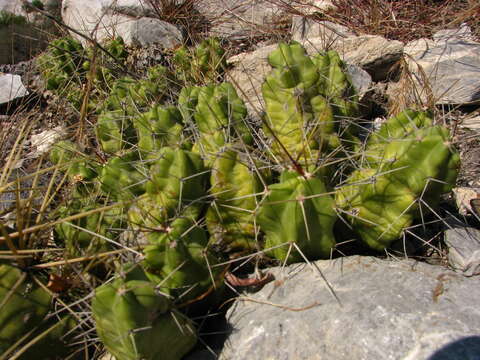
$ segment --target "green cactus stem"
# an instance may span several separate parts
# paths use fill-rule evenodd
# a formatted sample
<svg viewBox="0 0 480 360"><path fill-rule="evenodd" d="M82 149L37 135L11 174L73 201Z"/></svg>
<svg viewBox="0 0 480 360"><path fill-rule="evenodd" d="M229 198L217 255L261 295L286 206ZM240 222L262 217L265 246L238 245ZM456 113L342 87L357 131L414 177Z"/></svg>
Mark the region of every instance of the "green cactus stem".
<svg viewBox="0 0 480 360"><path fill-rule="evenodd" d="M187 84L206 84L217 81L227 66L226 61L225 52L221 46L218 38L209 38L202 41L194 50L190 50L183 46L176 50L172 60L176 70L176 76L182 81Z"/></svg>
<svg viewBox="0 0 480 360"><path fill-rule="evenodd" d="M207 227L211 236L210 244L220 252L227 253L242 251L252 252L258 248L255 241L256 233L255 214L258 204L258 196L263 190L263 185L257 174L249 168L248 163L242 162L240 154L231 150L218 155L212 167L210 192L215 199L209 208L206 217Z"/></svg>
<svg viewBox="0 0 480 360"><path fill-rule="evenodd" d="M334 208L334 200L327 192L325 186L321 180L314 177L304 178L295 173L283 173L280 183L269 186L268 194L262 203L258 214L257 221L266 236L265 249L275 248L266 253L277 259L288 263L304 261L300 253L294 249L290 249L290 243L295 243L305 256L309 259L329 258L335 245L335 239L333 233L333 227L337 218Z"/></svg>
<svg viewBox="0 0 480 360"><path fill-rule="evenodd" d="M103 192L115 200L130 200L145 193L146 189L146 184L148 177L148 170L145 164L139 160L138 153L135 151L131 151L122 156L112 157L102 168L99 178Z"/></svg>
<svg viewBox="0 0 480 360"><path fill-rule="evenodd" d="M65 247L70 256L75 256L92 255L113 249L112 243L107 240L108 239L115 241L123 228L127 227L125 210L121 207L115 207L108 210L95 212L94 210L103 206L100 204L85 204L81 201L75 200L68 205L60 208L58 214L63 218L73 215L91 212L90 214L68 222L63 222L55 226L55 232L60 240L65 243Z"/></svg>
<svg viewBox="0 0 480 360"><path fill-rule="evenodd" d="M97 288L92 303L92 311L98 335L108 351L118 360L154 360L158 359L173 360L179 360L192 349L196 342L196 333L192 322L173 307L169 299L158 292L154 284L149 281L139 268L123 271L113 282L107 283Z"/></svg>
<svg viewBox="0 0 480 360"><path fill-rule="evenodd" d="M223 83L217 86L212 85L201 87L189 87L182 89L179 98L179 107L186 124L192 124L196 129L196 143L194 146L193 151L200 153L205 160L214 159L216 154L227 144L242 141L246 144L252 144L252 138L246 122L247 110L243 102L238 96L233 86L229 83Z"/></svg>
<svg viewBox="0 0 480 360"><path fill-rule="evenodd" d="M358 142L349 127L349 121L358 116L358 107L352 84L344 70L344 65L336 53L332 52L317 55L312 58L307 55L303 47L299 43L294 42L290 44L280 43L279 48L271 53L268 58L270 64L274 69L268 74L262 87L262 92L266 105L265 132L272 137L272 152L277 159L285 165L291 165L292 159L307 167L315 167L321 156L330 153L342 153L341 148L347 149Z"/></svg>
<svg viewBox="0 0 480 360"><path fill-rule="evenodd" d="M184 141L182 134L183 130L182 119L180 112L176 107L166 107L157 105L153 107L147 112L133 119L133 124L137 132L138 143L138 147L141 152L148 156L150 154L155 155L155 152L165 146L173 145L182 145Z"/></svg>
<svg viewBox="0 0 480 360"><path fill-rule="evenodd" d="M16 341L20 339L41 323L50 308L51 298L50 294L42 287L37 284L28 274L23 272L19 269L9 265L3 264L0 267L0 354L5 353Z"/></svg>
<svg viewBox="0 0 480 360"><path fill-rule="evenodd" d="M377 132L373 133L366 147L363 168L353 172L344 185L339 188L336 194L337 207L345 214L353 229L370 248L381 251L400 238L405 229L412 225L415 220L437 206L441 195L451 190L454 185L458 170L459 156L450 144L449 130L441 126L432 126L432 121L426 113L408 110L388 120Z"/></svg>
<svg viewBox="0 0 480 360"><path fill-rule="evenodd" d="M157 284L162 292L173 296L179 304L203 298L220 285L223 279L223 268L219 267L212 268L217 262L207 249L208 239L205 231L188 218L177 218L162 231L157 231L149 234L149 240L152 244L145 249L145 258L144 265L146 273L150 280Z"/></svg>

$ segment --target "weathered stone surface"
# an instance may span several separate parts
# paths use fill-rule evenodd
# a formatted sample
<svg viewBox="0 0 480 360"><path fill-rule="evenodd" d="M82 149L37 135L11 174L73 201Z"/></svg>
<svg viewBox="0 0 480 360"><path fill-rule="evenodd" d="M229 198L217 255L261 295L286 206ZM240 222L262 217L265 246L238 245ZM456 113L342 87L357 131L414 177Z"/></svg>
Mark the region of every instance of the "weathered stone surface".
<svg viewBox="0 0 480 360"><path fill-rule="evenodd" d="M240 54L232 57L227 60L229 64L233 65L233 68L228 72L227 77L235 86L239 95L245 102L250 115L255 118L258 118L258 114L264 109L264 103L261 91L261 86L264 81L266 76L271 69L267 59L269 54L277 48L277 44L261 48L253 52ZM351 75L352 82L358 93L360 98L369 90L372 82L370 75L365 71L359 67L351 64L347 64L347 72ZM315 52L313 48L305 47L311 56Z"/></svg>
<svg viewBox="0 0 480 360"><path fill-rule="evenodd" d="M457 31L449 30L436 33L433 40L421 39L410 43L405 46L405 53L409 55L406 59L417 83L424 85L424 73L426 76L426 85L430 88L436 104L480 104L480 84L479 80L480 66L480 43L472 41L468 32L461 29ZM422 94L422 99L426 100L427 94Z"/></svg>
<svg viewBox="0 0 480 360"><path fill-rule="evenodd" d="M476 278L467 278L445 268L409 260L391 261L368 257L353 256L330 261L320 261L316 263L335 290L341 304L333 297L316 271L312 271L306 264L295 264L285 268L283 272L278 268L273 269L277 281L268 284L259 292L237 300L227 314L227 318L233 329L220 356L221 359L320 359L324 360L379 359L437 360L442 359L477 359L480 350L478 298L480 294L480 280Z"/></svg>
<svg viewBox="0 0 480 360"><path fill-rule="evenodd" d="M17 15L26 16L27 14L22 5L22 0L0 0L0 11L3 11L15 14Z"/></svg>
<svg viewBox="0 0 480 360"><path fill-rule="evenodd" d="M163 45L164 47L169 48L181 44L183 38L180 30L173 25L154 18L140 17L146 12L152 10L146 6L144 1L125 0L117 3L111 0L64 0L62 8L62 18L66 24L88 37L92 36L99 41L117 36L121 36L127 45L146 45L154 43ZM70 34L85 44L86 40L82 37L74 33ZM132 12L127 15L115 12L115 6L121 8L124 13ZM138 16L133 16L137 10L139 12Z"/></svg>
<svg viewBox="0 0 480 360"><path fill-rule="evenodd" d="M464 23L459 28L453 29L449 29L441 30L437 32L432 36L435 41L458 40L467 40L474 41L475 39L474 35L468 25Z"/></svg>
<svg viewBox="0 0 480 360"><path fill-rule="evenodd" d="M471 204L471 200L480 199L480 188L468 187L456 187L451 191L453 191L453 195L458 209L460 214L465 216L466 215L473 212Z"/></svg>
<svg viewBox="0 0 480 360"><path fill-rule="evenodd" d="M0 74L0 105L5 104L28 95L27 89L25 88L19 75L5 74Z"/></svg>
<svg viewBox="0 0 480 360"><path fill-rule="evenodd" d="M305 15L311 15L317 13L322 13L328 11L333 11L339 8L330 0L308 0L306 1L300 2L292 4L292 7L301 12Z"/></svg>
<svg viewBox="0 0 480 360"><path fill-rule="evenodd" d="M315 21L309 18L302 16L294 16L292 20L292 39L301 42L308 42L309 39L314 38L319 38L323 39L322 48L325 48L345 38L354 36L356 35L344 26L328 21Z"/></svg>
<svg viewBox="0 0 480 360"><path fill-rule="evenodd" d="M199 0L195 2L195 9L211 23L210 35L237 40L246 39L252 37L256 37L262 34L267 34L271 32L271 25L282 15L284 8L280 2L274 2L270 0L255 0L251 1L237 0ZM283 3L287 5L292 1L288 0Z"/></svg>
<svg viewBox="0 0 480 360"><path fill-rule="evenodd" d="M139 46L146 46L150 44L157 44L161 45L165 48L172 48L182 43L183 38L182 34L178 28L171 24L157 19L143 17L139 19L129 20L118 24L116 28L118 35L122 37L126 43Z"/></svg>
<svg viewBox="0 0 480 360"><path fill-rule="evenodd" d="M58 126L52 129L48 129L43 131L38 134L35 134L30 137L30 143L32 151L29 155L32 158L36 158L44 154L48 153L55 143L65 137L67 133L67 129L62 126Z"/></svg>
<svg viewBox="0 0 480 360"><path fill-rule="evenodd" d="M469 117L463 120L461 124L458 125L462 128L466 128L471 130L480 131L480 116L475 116L473 117Z"/></svg>
<svg viewBox="0 0 480 360"><path fill-rule="evenodd" d="M455 269L461 272L466 276L480 275L480 231L473 228L463 227L456 227L458 228L448 229L445 233L445 242L448 248L448 256L449 264Z"/></svg>

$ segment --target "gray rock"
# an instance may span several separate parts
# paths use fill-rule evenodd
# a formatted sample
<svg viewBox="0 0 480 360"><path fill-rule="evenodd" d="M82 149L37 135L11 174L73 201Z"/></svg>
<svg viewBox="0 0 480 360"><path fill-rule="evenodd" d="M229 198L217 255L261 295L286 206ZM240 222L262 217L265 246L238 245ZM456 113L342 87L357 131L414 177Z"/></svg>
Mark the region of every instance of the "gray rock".
<svg viewBox="0 0 480 360"><path fill-rule="evenodd" d="M292 20L292 39L301 42L308 42L308 39L315 38L319 38L323 39L322 48L326 48L331 45L348 37L355 37L354 33L344 26L328 21L316 21L310 18L307 18L303 16L294 16Z"/></svg>
<svg viewBox="0 0 480 360"><path fill-rule="evenodd" d="M472 116L474 117L470 117L463 119L463 121L458 125L462 128L465 128L479 132L480 130L480 116Z"/></svg>
<svg viewBox="0 0 480 360"><path fill-rule="evenodd" d="M448 248L448 256L449 264L455 269L461 272L466 276L480 275L480 231L476 229L466 227L462 228L458 228L448 229L445 233L445 242Z"/></svg>
<svg viewBox="0 0 480 360"><path fill-rule="evenodd" d="M434 41L438 41L459 40L469 40L474 41L475 39L470 27L464 23L459 28L453 29L449 29L441 30L432 35Z"/></svg>
<svg viewBox="0 0 480 360"><path fill-rule="evenodd" d="M104 4L102 10L110 14L120 14L129 16L137 18L140 17L154 17L157 15L155 10L147 0L117 0Z"/></svg>
<svg viewBox="0 0 480 360"><path fill-rule="evenodd" d="M480 294L479 278L467 278L445 268L409 260L391 261L368 257L353 256L330 261L319 261L315 263L332 286L341 303L334 298L317 272L312 270L305 264L296 264L286 267L283 272L278 268L271 270L276 275L276 281L268 284L260 292L240 297L228 311L227 319L233 328L219 359L279 359L365 360L370 359L438 360L443 359L478 359L480 352L480 312L477 307Z"/></svg>
<svg viewBox="0 0 480 360"><path fill-rule="evenodd" d="M235 86L239 95L245 102L250 115L254 118L259 118L259 114L263 111L265 105L263 99L261 92L261 87L268 72L272 69L267 60L268 55L278 47L276 45L266 46L252 52L240 54L230 58L226 61L234 67L228 72L227 77ZM368 73L356 65L347 64L347 72L351 75L352 82L358 93L361 101L363 96L370 88L372 80ZM307 51L311 55L316 51L311 47L306 47Z"/></svg>
<svg viewBox="0 0 480 360"><path fill-rule="evenodd" d="M88 37L92 36L98 41L102 41L117 36L121 36L127 45L146 45L154 43L163 45L168 48L173 47L182 43L183 38L180 30L173 25L154 18L140 17L144 14L139 10L144 9L147 13L150 8L144 7L145 1L124 0L117 3L113 0L64 0L62 7L62 19L68 25L79 32ZM132 16L119 13L111 10L118 6L126 12L130 11L134 13L138 10L141 16ZM72 32L71 35L76 38L84 44L86 44L86 40L82 37Z"/></svg>
<svg viewBox="0 0 480 360"><path fill-rule="evenodd" d="M19 75L5 74L0 74L0 105L8 103L26 96L28 93L27 89L25 88Z"/></svg>
<svg viewBox="0 0 480 360"><path fill-rule="evenodd" d="M309 1L295 2L291 6L295 9L300 12L304 15L311 15L316 13L320 13L337 10L339 8L330 0L307 0Z"/></svg>
<svg viewBox="0 0 480 360"><path fill-rule="evenodd" d="M258 36L264 34L270 34L272 25L283 13L284 8L280 2L274 2L270 0L255 0L251 1L237 0L197 0L195 3L195 9L211 23L210 35L225 38L232 40L240 40ZM287 5L294 1L288 0L282 3Z"/></svg>
<svg viewBox="0 0 480 360"><path fill-rule="evenodd" d="M169 23L157 19L144 17L139 19L130 20L120 23L116 27L116 32L124 39L125 43L138 46L146 46L150 44L155 44L163 46L165 48L172 48L182 43L183 39L181 31L175 26Z"/></svg>
<svg viewBox="0 0 480 360"><path fill-rule="evenodd" d="M0 11L3 11L22 16L27 16L27 14L23 7L22 0L0 0Z"/></svg>
<svg viewBox="0 0 480 360"><path fill-rule="evenodd" d="M409 43L405 47L405 53L409 55L406 59L419 89L429 86L436 104L480 104L480 43L473 41L466 30L461 31L461 29L455 32L451 30L435 33L434 40L422 39ZM426 91L421 95L422 101L427 101L427 95Z"/></svg>

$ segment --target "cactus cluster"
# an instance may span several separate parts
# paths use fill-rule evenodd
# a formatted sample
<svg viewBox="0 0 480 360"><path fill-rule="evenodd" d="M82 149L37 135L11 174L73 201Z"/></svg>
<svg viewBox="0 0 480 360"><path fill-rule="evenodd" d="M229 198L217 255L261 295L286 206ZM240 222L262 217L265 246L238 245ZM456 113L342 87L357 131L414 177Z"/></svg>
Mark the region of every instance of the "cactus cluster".
<svg viewBox="0 0 480 360"><path fill-rule="evenodd" d="M246 107L231 83L204 83L217 81L224 56L216 39L204 42L194 51L178 50L173 62L179 64L176 73L162 66L152 67L144 79L119 78L111 82L113 88L98 113L96 139L104 158L100 161L91 155L81 155L73 143L61 142L51 151L51 160L63 168L74 189L72 201L61 212L62 217L80 214L75 220L57 225L56 237L62 239L72 256L108 251L113 246L104 239L118 240L118 229L145 234L146 244L140 248L141 257L136 264L118 269L114 280L97 288L92 305L98 335L107 348L118 360L167 358L179 359L195 345L194 323L179 311L194 302L205 299L220 287L227 269L221 261L260 251L282 263L331 257L339 238L335 225L346 223L366 246L380 251L386 248L423 214L437 206L440 195L449 191L455 181L459 156L450 146L448 129L434 124L428 113L408 110L390 119L363 143L359 138L357 121L360 115L357 97L339 55L331 51L310 57L298 43L282 44L267 58L272 68L261 88L266 106L262 129L249 120ZM168 89L164 78L179 77L185 86L174 101L166 100ZM344 164L341 176L333 175Z"/></svg>

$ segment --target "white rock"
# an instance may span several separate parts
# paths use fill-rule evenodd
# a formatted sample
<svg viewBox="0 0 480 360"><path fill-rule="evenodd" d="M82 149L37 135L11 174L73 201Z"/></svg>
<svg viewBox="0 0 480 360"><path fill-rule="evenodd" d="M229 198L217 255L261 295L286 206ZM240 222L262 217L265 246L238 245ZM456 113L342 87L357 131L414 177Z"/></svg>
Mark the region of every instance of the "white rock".
<svg viewBox="0 0 480 360"><path fill-rule="evenodd" d="M22 4L22 0L0 0L0 11L4 11L12 13L16 15L26 16L27 14L23 8Z"/></svg>
<svg viewBox="0 0 480 360"><path fill-rule="evenodd" d="M452 190L454 196L457 207L461 215L467 215L468 213L473 211L471 204L471 200L475 199L480 198L480 188L462 187L456 187Z"/></svg>
<svg viewBox="0 0 480 360"><path fill-rule="evenodd" d="M30 141L31 146L35 149L32 153L34 157L38 157L50 151L53 145L66 135L66 129L62 126L58 126L53 129L46 130L38 134L31 136Z"/></svg>
<svg viewBox="0 0 480 360"><path fill-rule="evenodd" d="M20 75L4 74L0 74L0 104L5 104L12 101L23 97L29 94L27 90L23 84Z"/></svg>
<svg viewBox="0 0 480 360"><path fill-rule="evenodd" d="M454 29L447 29L436 32L433 36L434 41L442 41L461 40L474 41L475 39L470 27L464 23L458 28Z"/></svg>
<svg viewBox="0 0 480 360"><path fill-rule="evenodd" d="M232 40L239 40L271 33L272 23L280 16L284 13L284 5L290 4L293 0L287 0L283 3L269 0L256 0L252 1L238 0L197 0L194 5L196 10L211 23L210 35L228 38Z"/></svg>
<svg viewBox="0 0 480 360"><path fill-rule="evenodd" d="M122 37L127 45L146 45L152 43L157 43L162 45L167 48L179 45L182 41L182 35L179 29L173 25L154 18L144 18L141 9L147 11L146 2L137 2L124 0L116 4L114 0L64 0L62 8L62 17L64 22L71 27L88 37L93 36L98 41L100 41L118 36ZM128 9L134 13L138 10L140 13L136 16L120 14L112 10L116 6L123 6L124 11ZM73 33L71 34L84 44L87 42L84 38Z"/></svg>
<svg viewBox="0 0 480 360"><path fill-rule="evenodd" d="M404 49L409 69L413 76L415 88L422 89L430 88L435 104L480 104L480 83L479 79L480 69L480 43L471 40L471 33L468 28L464 27L457 30L445 30L435 33L434 40L426 39L421 39L407 44ZM424 103L428 101L429 92L423 91L420 98ZM391 96L396 97L395 90Z"/></svg>
<svg viewBox="0 0 480 360"><path fill-rule="evenodd" d="M480 231L473 228L455 228L445 231L445 242L448 248L448 257L449 263L454 269L462 272L466 276L480 275Z"/></svg>
<svg viewBox="0 0 480 360"><path fill-rule="evenodd" d="M328 0L307 0L305 1L297 1L292 4L292 7L299 11L304 15L312 15L316 13L322 13L328 11L334 11L338 9L338 8L332 1Z"/></svg>
<svg viewBox="0 0 480 360"><path fill-rule="evenodd" d="M463 119L463 121L458 125L462 128L465 128L473 130L480 131L480 116L473 116L475 117L470 117Z"/></svg>
<svg viewBox="0 0 480 360"><path fill-rule="evenodd" d="M307 42L312 38L319 38L324 39L322 46L324 49L345 38L357 36L346 27L329 21L317 21L301 16L294 16L292 20L292 39L301 42Z"/></svg>

